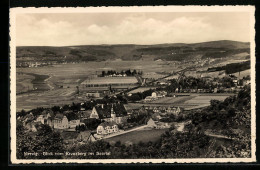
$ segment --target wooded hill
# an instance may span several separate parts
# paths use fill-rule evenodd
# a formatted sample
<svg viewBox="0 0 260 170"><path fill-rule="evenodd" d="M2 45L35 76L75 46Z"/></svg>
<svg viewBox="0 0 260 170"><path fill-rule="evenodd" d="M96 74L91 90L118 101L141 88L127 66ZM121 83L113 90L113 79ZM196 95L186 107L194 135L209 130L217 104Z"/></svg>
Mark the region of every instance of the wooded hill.
<svg viewBox="0 0 260 170"><path fill-rule="evenodd" d="M92 45L70 46L59 47L41 46L21 46L17 47L16 54L17 60L22 61L102 61L120 59L129 61L130 60L157 60L159 59L169 61L179 61L192 59L215 58L230 57L234 55L243 54L245 58L248 57L250 50L250 43L224 40L220 41L215 41L199 43L187 44L182 43L168 44L146 45L122 44L124 45Z"/></svg>

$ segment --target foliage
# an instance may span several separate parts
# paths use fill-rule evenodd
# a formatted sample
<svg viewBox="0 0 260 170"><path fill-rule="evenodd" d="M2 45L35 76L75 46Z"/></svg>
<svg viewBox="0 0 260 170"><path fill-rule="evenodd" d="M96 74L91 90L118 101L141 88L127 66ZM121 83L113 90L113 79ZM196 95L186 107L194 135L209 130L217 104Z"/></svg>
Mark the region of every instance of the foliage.
<svg viewBox="0 0 260 170"><path fill-rule="evenodd" d="M247 62L238 63L234 63L228 64L224 66L218 67L208 68L208 71L218 71L225 70L226 74L232 74L237 72L242 71L249 69L250 69L250 61L245 61Z"/></svg>
<svg viewBox="0 0 260 170"><path fill-rule="evenodd" d="M45 152L63 152L64 150L62 139L60 134L61 133L53 131L48 125L45 125L41 124L36 127L38 131L34 134L25 130L23 127L19 126L17 128L17 158L20 159L44 159L53 158L58 159L62 157L49 155L50 156L43 156L42 153ZM26 152L34 152L39 153L39 156L35 157L36 156L27 156L23 154Z"/></svg>

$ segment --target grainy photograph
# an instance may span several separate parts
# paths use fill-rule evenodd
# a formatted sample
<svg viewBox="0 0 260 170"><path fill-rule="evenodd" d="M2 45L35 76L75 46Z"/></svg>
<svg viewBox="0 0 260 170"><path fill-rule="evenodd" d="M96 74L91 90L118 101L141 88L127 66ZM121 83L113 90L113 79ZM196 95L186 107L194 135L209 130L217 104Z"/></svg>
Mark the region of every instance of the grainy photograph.
<svg viewBox="0 0 260 170"><path fill-rule="evenodd" d="M10 134L11 138L11 163L19 163L148 163L231 162L255 162L255 76L254 7L246 6L186 6L178 7L170 6L168 7L107 7L85 8L15 8L10 11L11 63L11 120Z"/></svg>

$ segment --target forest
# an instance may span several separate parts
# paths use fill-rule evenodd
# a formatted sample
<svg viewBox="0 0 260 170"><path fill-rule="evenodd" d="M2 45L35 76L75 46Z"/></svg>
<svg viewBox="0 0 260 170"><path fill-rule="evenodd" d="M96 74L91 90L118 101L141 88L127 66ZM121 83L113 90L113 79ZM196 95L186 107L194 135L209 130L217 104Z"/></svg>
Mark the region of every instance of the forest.
<svg viewBox="0 0 260 170"><path fill-rule="evenodd" d="M238 72L244 71L245 70L250 69L250 61L245 61L247 62L237 63L233 63L225 65L226 66L216 67L208 68L209 73L210 72L219 71L225 70L225 73L228 74L232 74Z"/></svg>

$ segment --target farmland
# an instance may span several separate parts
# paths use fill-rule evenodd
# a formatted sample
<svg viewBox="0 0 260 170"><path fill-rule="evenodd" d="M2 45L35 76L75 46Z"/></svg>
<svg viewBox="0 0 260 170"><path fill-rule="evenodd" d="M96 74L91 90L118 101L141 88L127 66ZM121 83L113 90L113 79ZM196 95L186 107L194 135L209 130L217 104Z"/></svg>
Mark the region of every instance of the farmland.
<svg viewBox="0 0 260 170"><path fill-rule="evenodd" d="M142 130L130 132L122 135L120 135L106 139L104 140L111 143L119 141L122 143L131 142L134 144L136 144L140 142L150 142L148 141L154 142L161 138L159 137L167 130L165 129L148 129L146 130Z"/></svg>
<svg viewBox="0 0 260 170"><path fill-rule="evenodd" d="M170 106L181 107L187 110L195 109L208 106L210 105L210 100L218 100L222 101L228 97L235 94L222 93L224 94L218 93L214 94L206 93L189 93L181 94L179 93L177 97L165 97L151 102L139 103L129 103L125 106L128 110L138 108L144 105L147 106Z"/></svg>
<svg viewBox="0 0 260 170"><path fill-rule="evenodd" d="M57 105L68 104L79 101L80 102L86 100L83 92L81 96L75 96L76 86L80 86L80 92L86 90L90 90L93 88L82 88L82 82L88 79L92 81L96 78L94 75L107 69L119 70L134 69L142 69L145 78L145 75L162 71L172 71L175 69L171 65L163 66L158 64L158 62L150 61L126 61L117 60L113 61L94 62L71 64L73 63L65 64L60 64L44 67L17 68L17 89L23 92L28 92L21 94L17 94L17 109L18 111L22 109L28 110L32 109L36 107L47 107ZM44 77L39 85L39 78L36 77L39 76ZM135 77L131 77L130 80L136 82ZM37 91L31 91L33 87L37 87ZM24 79L25 75L28 77ZM28 90L28 85L29 87L29 93Z"/></svg>

